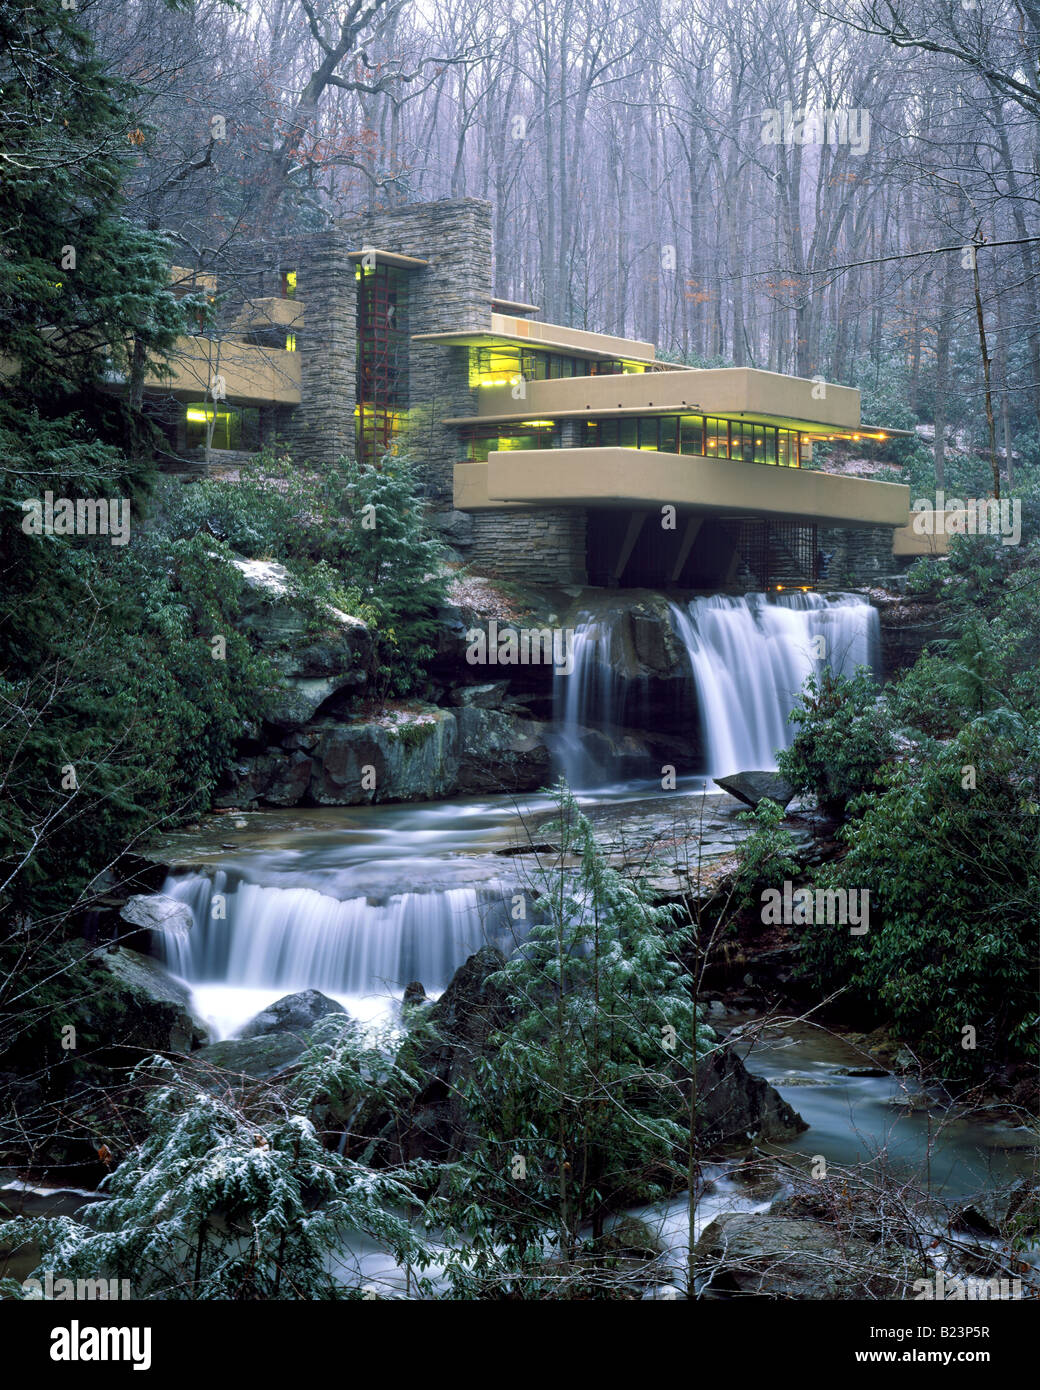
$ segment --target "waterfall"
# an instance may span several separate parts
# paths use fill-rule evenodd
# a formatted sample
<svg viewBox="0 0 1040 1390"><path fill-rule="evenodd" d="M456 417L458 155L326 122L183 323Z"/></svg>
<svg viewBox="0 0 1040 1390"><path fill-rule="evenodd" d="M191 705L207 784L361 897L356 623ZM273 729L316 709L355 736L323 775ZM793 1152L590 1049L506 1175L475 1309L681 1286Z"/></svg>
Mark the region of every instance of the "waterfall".
<svg viewBox="0 0 1040 1390"><path fill-rule="evenodd" d="M773 602L760 592L739 597L718 596L694 598L685 608L671 604L673 623L689 657L701 721L708 776L722 776L743 770L776 768L775 750L789 746L793 731L787 717L796 704L806 677L828 666L837 673L852 674L858 665L878 669L879 619L875 609L859 595L796 592L777 595Z"/></svg>
<svg viewBox="0 0 1040 1390"><path fill-rule="evenodd" d="M212 876L196 873L168 877L162 892L190 904L194 923L188 934L158 933L156 944L169 969L192 986L198 1006L224 1033L280 995L313 987L341 1001L358 1017L379 1017L410 981L421 981L429 995L439 994L467 957L489 941L510 950L515 941L501 886L461 886L439 891L398 893L379 903L361 895L342 901L308 887L281 887L231 879L222 869Z"/></svg>
<svg viewBox="0 0 1040 1390"><path fill-rule="evenodd" d="M796 704L806 677L827 667L849 675L860 665L876 671L879 665L879 620L875 609L860 595L793 591L789 593L699 597L684 604L669 603L672 625L689 661L689 687L684 707L699 717L706 774L717 777L743 770L775 768L775 750L789 745L793 730L786 717ZM610 777L589 753L589 728L616 732L625 722L626 707L646 682L627 681L613 668L610 619L583 611L576 623L573 673L555 678L554 701L557 722L556 755L570 783L581 788L601 785Z"/></svg>
<svg viewBox="0 0 1040 1390"><path fill-rule="evenodd" d="M595 787L603 784L606 773L602 756L597 758L588 745L587 730L590 725L606 729L616 728L623 723L627 689L631 683L619 674L612 663L613 625L608 616L582 611L575 622L573 668L570 674L558 673L554 676L553 700L554 716L553 753L571 788Z"/></svg>

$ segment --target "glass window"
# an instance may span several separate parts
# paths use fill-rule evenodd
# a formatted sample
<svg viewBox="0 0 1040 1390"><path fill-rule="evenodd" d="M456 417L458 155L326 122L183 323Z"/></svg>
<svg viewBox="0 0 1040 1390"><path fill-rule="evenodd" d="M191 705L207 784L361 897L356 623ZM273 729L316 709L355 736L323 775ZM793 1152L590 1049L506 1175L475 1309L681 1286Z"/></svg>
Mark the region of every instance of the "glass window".
<svg viewBox="0 0 1040 1390"><path fill-rule="evenodd" d="M661 418L659 422L660 436L659 448L664 452L679 453L678 440L678 417L667 416Z"/></svg>
<svg viewBox="0 0 1040 1390"><path fill-rule="evenodd" d="M640 449L658 451L660 446L659 423L657 417L641 417L638 421L638 440Z"/></svg>
<svg viewBox="0 0 1040 1390"><path fill-rule="evenodd" d="M763 463L776 465L777 460L777 428L766 425L763 429L764 439L764 452Z"/></svg>
<svg viewBox="0 0 1040 1390"><path fill-rule="evenodd" d="M736 457L747 462L754 462L754 427L747 422L731 422L732 438L731 457Z"/></svg>
<svg viewBox="0 0 1040 1390"><path fill-rule="evenodd" d="M688 454L700 456L704 454L704 421L702 416L694 415L681 417L680 424L680 452L684 455Z"/></svg>
<svg viewBox="0 0 1040 1390"><path fill-rule="evenodd" d="M638 447L638 423L636 417L618 420L618 442L622 447L633 448Z"/></svg>
<svg viewBox="0 0 1040 1390"><path fill-rule="evenodd" d="M705 452L706 456L711 457L725 458L729 457L729 441L728 434L729 422L715 417L707 417L705 424L707 438Z"/></svg>

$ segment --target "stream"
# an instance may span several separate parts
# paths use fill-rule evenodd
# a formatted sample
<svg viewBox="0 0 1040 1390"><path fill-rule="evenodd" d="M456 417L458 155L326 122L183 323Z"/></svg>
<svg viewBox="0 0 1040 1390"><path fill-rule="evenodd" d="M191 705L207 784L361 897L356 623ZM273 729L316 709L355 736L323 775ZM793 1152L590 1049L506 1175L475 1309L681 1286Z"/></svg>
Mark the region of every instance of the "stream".
<svg viewBox="0 0 1040 1390"><path fill-rule="evenodd" d="M190 905L194 924L187 934L170 931L155 938L157 952L192 991L196 1009L216 1038L225 1038L275 999L303 989L321 989L365 1025L396 1027L406 986L419 981L430 999L438 996L470 954L489 941L509 952L523 935L511 906L532 880L539 824L555 812L548 795L536 793L433 802L230 813L165 838L157 856L173 868L161 891ZM770 1150L803 1167L821 1154L829 1165L867 1164L946 1202L1033 1172L1035 1133L956 1114L911 1080L880 1073L850 1042L804 1023L772 1023L716 1010L709 1020L719 1036L730 1038L750 1071L767 1079L810 1126L802 1135ZM705 770L715 775L775 766L773 749L790 735L785 720L805 676L827 664L838 670L877 664L877 615L860 597L797 594L770 605L762 597L699 599L673 611L674 630L686 648L696 714L704 729ZM743 808L704 776L683 778L667 793L658 782L616 782L584 761L577 799L616 864L653 857L675 897L687 882L679 846L693 842L706 862L730 855L747 831L736 818ZM575 771L580 730L585 724L619 722L627 697L608 672L610 633L591 616L577 632L575 672L556 702L564 768ZM744 1187L731 1164L713 1164L696 1208L696 1235L721 1213L764 1211L778 1191ZM329 1257L337 1268L381 1291L406 1289L407 1277L382 1251L361 1246ZM682 1269L689 1236L686 1197L633 1212L658 1230L668 1263Z"/></svg>

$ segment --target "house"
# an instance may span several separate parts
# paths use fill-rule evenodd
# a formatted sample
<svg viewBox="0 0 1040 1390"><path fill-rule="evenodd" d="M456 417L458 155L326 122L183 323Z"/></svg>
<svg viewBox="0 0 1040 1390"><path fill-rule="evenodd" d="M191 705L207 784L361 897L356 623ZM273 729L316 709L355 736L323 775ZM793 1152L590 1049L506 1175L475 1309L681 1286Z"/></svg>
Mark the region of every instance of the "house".
<svg viewBox="0 0 1040 1390"><path fill-rule="evenodd" d="M541 322L535 305L501 299L494 291L491 205L476 199L459 199L410 205L341 222L331 232L266 243L231 287L221 332L184 340L170 380L148 379L148 395L172 412L171 457L195 464L200 446L208 464L277 437L291 442L298 457L334 461L346 454L376 465L388 449L406 449L418 464L426 499L466 558L486 573L547 583L667 586L708 589L861 581L892 570L893 533L911 519L908 487L832 473L813 465L813 445L832 440L885 440L903 432L861 421L859 395L853 388L750 368L690 368L658 359L652 343Z"/></svg>

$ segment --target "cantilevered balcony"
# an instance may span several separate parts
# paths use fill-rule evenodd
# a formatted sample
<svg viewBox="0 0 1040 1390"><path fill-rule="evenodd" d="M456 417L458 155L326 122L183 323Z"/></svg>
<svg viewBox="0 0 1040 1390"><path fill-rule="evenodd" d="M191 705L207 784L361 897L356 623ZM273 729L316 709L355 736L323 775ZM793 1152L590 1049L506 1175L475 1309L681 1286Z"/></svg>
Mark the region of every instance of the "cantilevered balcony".
<svg viewBox="0 0 1040 1390"><path fill-rule="evenodd" d="M635 510L674 505L678 512L772 518L799 523L861 527L906 525L909 515L910 489L904 486L802 469L765 466L761 464L615 447L490 452L487 463L457 464L454 471L454 499L457 509L472 510L528 505L612 508Z"/></svg>

